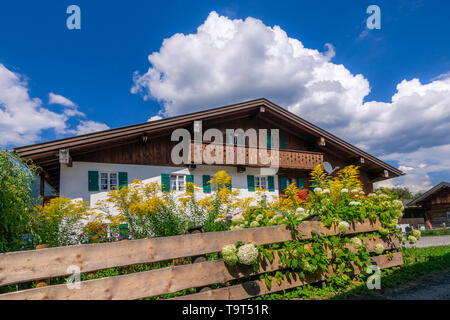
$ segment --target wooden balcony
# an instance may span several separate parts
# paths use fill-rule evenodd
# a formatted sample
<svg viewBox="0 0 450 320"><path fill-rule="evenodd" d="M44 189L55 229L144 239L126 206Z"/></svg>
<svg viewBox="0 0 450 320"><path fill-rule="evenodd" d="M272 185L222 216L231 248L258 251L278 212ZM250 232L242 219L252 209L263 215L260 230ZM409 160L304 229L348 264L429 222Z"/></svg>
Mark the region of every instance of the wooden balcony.
<svg viewBox="0 0 450 320"><path fill-rule="evenodd" d="M317 165L323 163L323 154L315 152L295 150L280 150L272 149L262 150L255 148L232 145L217 145L206 143L197 143L191 142L191 163L202 164L229 165L240 165L254 167L264 167L277 166L280 168L297 169L312 169ZM209 154L212 156L208 159ZM278 165L276 163L278 157Z"/></svg>

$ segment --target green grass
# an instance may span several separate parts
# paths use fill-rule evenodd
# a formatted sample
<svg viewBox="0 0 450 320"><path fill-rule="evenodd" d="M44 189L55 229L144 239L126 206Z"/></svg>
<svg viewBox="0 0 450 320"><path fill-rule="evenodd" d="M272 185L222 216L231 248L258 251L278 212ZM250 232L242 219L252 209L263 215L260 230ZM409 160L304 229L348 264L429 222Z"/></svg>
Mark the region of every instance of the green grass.
<svg viewBox="0 0 450 320"><path fill-rule="evenodd" d="M357 297L369 297L372 295L382 295L386 289L396 288L414 282L419 278L430 274L446 272L450 271L450 246L445 246L422 248L410 248L403 250L404 264L400 267L382 270L381 286L382 290L369 290L363 280L360 285L355 285L349 289L343 289L317 284L308 285L278 293L270 294L255 298L258 300L280 300L299 299L312 300L335 299L345 299Z"/></svg>
<svg viewBox="0 0 450 320"><path fill-rule="evenodd" d="M428 236L435 236L450 235L450 229L434 229L432 230L428 229L430 230L425 230L421 232L421 234L423 237Z"/></svg>

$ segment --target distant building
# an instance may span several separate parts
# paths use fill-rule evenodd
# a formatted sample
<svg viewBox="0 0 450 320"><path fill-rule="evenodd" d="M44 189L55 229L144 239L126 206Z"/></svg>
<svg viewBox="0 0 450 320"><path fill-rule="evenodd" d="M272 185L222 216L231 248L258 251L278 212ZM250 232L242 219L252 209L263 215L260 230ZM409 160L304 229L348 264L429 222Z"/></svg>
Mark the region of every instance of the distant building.
<svg viewBox="0 0 450 320"><path fill-rule="evenodd" d="M433 227L434 228L442 226L442 223L446 223L448 225L450 222L450 182L442 182L437 185L426 192L421 196L407 203L407 209L416 211L419 209L425 215L425 219L430 221Z"/></svg>

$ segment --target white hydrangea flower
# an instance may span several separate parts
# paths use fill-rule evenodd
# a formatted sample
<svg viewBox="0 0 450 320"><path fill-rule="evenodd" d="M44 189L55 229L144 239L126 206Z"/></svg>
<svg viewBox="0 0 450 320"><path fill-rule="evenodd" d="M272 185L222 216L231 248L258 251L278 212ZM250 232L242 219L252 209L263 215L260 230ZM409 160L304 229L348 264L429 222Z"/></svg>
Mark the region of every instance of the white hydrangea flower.
<svg viewBox="0 0 450 320"><path fill-rule="evenodd" d="M256 216L256 221L260 222L263 218L263 216L264 215L260 214Z"/></svg>
<svg viewBox="0 0 450 320"><path fill-rule="evenodd" d="M382 227L378 230L381 235L386 236L388 233L389 235L389 230L385 228Z"/></svg>
<svg viewBox="0 0 450 320"><path fill-rule="evenodd" d="M398 223L398 219L392 219L391 223L389 223L393 226L397 225Z"/></svg>
<svg viewBox="0 0 450 320"><path fill-rule="evenodd" d="M250 227L253 228L259 227L259 225L258 221L253 221L250 223Z"/></svg>
<svg viewBox="0 0 450 320"><path fill-rule="evenodd" d="M344 188L342 190L341 188L341 193L347 193L350 191L348 189Z"/></svg>
<svg viewBox="0 0 450 320"><path fill-rule="evenodd" d="M317 269L317 265L312 265L308 262L307 261L303 261L301 264L302 269L308 272L312 273L316 271Z"/></svg>
<svg viewBox="0 0 450 320"><path fill-rule="evenodd" d="M385 249L383 245L383 244L380 243L376 245L374 249L374 252L379 255L383 253Z"/></svg>
<svg viewBox="0 0 450 320"><path fill-rule="evenodd" d="M224 246L221 251L222 255L222 256L227 255L233 254L237 254L238 251L235 244L231 244Z"/></svg>
<svg viewBox="0 0 450 320"><path fill-rule="evenodd" d="M354 193L359 193L360 190L358 189L352 189L351 192Z"/></svg>
<svg viewBox="0 0 450 320"><path fill-rule="evenodd" d="M407 237L409 238L407 238L410 244L413 244L417 242L417 238L415 236L411 235L409 236Z"/></svg>
<svg viewBox="0 0 450 320"><path fill-rule="evenodd" d="M404 208L402 201L395 199L397 200L393 200L392 203L394 207L400 210L403 210Z"/></svg>
<svg viewBox="0 0 450 320"><path fill-rule="evenodd" d="M411 233L412 233L412 237L413 236L417 239L419 239L421 236L421 231L419 230L413 229Z"/></svg>
<svg viewBox="0 0 450 320"><path fill-rule="evenodd" d="M237 214L232 217L232 221L233 225L239 225L243 223L244 223L245 219L244 218L241 214Z"/></svg>
<svg viewBox="0 0 450 320"><path fill-rule="evenodd" d="M340 221L338 225L338 229L340 233L345 233L349 230L350 226L348 222L344 221Z"/></svg>
<svg viewBox="0 0 450 320"><path fill-rule="evenodd" d="M305 213L305 209L303 207L299 207L297 208L295 213L297 214L301 214Z"/></svg>
<svg viewBox="0 0 450 320"><path fill-rule="evenodd" d="M361 190L362 191L359 191L360 196L361 195L365 195L365 192Z"/></svg>
<svg viewBox="0 0 450 320"><path fill-rule="evenodd" d="M301 207L300 207L296 209L295 216L299 219L303 219L307 217L308 215L307 211L305 211L305 209Z"/></svg>
<svg viewBox="0 0 450 320"><path fill-rule="evenodd" d="M356 201L353 201L349 202L349 205L352 206L359 206L362 204L360 202Z"/></svg>
<svg viewBox="0 0 450 320"><path fill-rule="evenodd" d="M355 249L359 249L362 245L362 243L361 239L360 239L357 237L353 237L351 240L351 242Z"/></svg>
<svg viewBox="0 0 450 320"><path fill-rule="evenodd" d="M377 196L380 198L386 198L390 197L386 194L382 193Z"/></svg>
<svg viewBox="0 0 450 320"><path fill-rule="evenodd" d="M223 247L221 253L224 260L226 264L232 266L236 265L238 261L238 257L237 255L238 251L235 245L236 244L230 244Z"/></svg>
<svg viewBox="0 0 450 320"><path fill-rule="evenodd" d="M325 189L320 193L325 194L329 194L330 192L330 190L329 189Z"/></svg>
<svg viewBox="0 0 450 320"><path fill-rule="evenodd" d="M237 255L240 263L246 265L251 265L257 262L259 256L259 252L255 245L250 243L251 244L246 244L240 247L239 247Z"/></svg>
<svg viewBox="0 0 450 320"><path fill-rule="evenodd" d="M318 187L316 187L316 189L315 187L313 191L316 193L318 193L322 192L322 189Z"/></svg>
<svg viewBox="0 0 450 320"><path fill-rule="evenodd" d="M369 193L368 196L370 198L375 198L378 196L374 193Z"/></svg>
<svg viewBox="0 0 450 320"><path fill-rule="evenodd" d="M401 210L395 210L394 214L396 218L400 219L403 215L403 211Z"/></svg>

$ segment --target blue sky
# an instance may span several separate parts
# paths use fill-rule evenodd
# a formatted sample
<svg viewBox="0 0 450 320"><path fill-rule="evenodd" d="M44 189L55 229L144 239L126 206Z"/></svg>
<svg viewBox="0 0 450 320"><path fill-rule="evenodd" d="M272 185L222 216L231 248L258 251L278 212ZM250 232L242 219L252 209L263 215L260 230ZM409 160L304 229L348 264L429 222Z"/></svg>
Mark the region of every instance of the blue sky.
<svg viewBox="0 0 450 320"><path fill-rule="evenodd" d="M24 103L36 113L36 120L21 126L18 118L7 124L0 113L0 146L11 147L64 137L97 129L113 128L143 122L156 115L168 116L264 96L392 164L405 169L411 178L394 180L391 185L414 185L418 191L450 178L448 158L450 141L449 128L450 42L448 38L450 23L444 14L450 11L450 3L442 1L216 1L120 1L72 1L9 1L0 3L0 63L3 67L4 92L13 85L28 93L28 97L3 101L0 92L0 109L14 108L13 103ZM235 73L242 72L242 79L227 78L227 83L248 83L261 69L270 85L271 64L257 52L268 47L291 50L266 34L264 28L279 26L288 39L298 39L304 48L317 50L320 58L327 55L327 42L334 53L317 65L309 59L291 56L296 74L288 72L276 75L277 80L287 77L285 87L279 85L273 90L262 83L226 87L222 97L201 80L210 78L212 84L223 69L236 67ZM208 20L207 35L233 22L242 36L227 36L227 55L205 54L217 39L208 41L196 30ZM331 63L334 74L324 76L328 84L337 83L340 87L324 99L316 95L310 99L312 85L306 80L298 80L304 72L318 78L316 87L325 79L317 73L327 72ZM81 30L68 30L66 26L66 7L76 3L81 9ZM381 10L381 30L366 29L367 6L377 4ZM199 49L201 58L212 66L222 66L221 70L199 66L195 47ZM259 20L260 24L249 23L238 26L236 18L245 21L249 17ZM384 114L375 122L372 113L353 115L364 109L370 109L375 114ZM235 58L234 52L244 52L249 61ZM147 56L159 52L161 56L150 63ZM171 78L166 82L149 76L155 74ZM178 39L176 34L194 35L193 39ZM338 75L338 65L343 66L348 75ZM369 129L365 135L360 133L366 122ZM162 53L164 39L172 39ZM392 100L396 93L400 98L398 103ZM360 95L349 88L360 88ZM359 105L357 109L351 110L350 104ZM399 92L397 86L407 80ZM409 109L408 103L417 103ZM285 57L286 53L276 54Z"/></svg>

